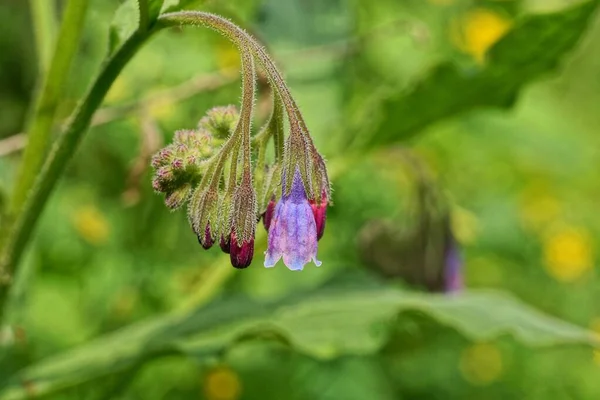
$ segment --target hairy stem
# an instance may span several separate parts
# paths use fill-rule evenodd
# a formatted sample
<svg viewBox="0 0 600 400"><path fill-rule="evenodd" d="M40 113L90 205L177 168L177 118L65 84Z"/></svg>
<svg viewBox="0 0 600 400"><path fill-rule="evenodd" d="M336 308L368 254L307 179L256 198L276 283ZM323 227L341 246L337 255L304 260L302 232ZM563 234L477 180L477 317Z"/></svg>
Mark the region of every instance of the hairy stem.
<svg viewBox="0 0 600 400"><path fill-rule="evenodd" d="M68 72L78 46L80 36L83 29L85 16L88 5L88 0L70 0L67 4L53 56L48 72L44 80L40 94L36 102L32 120L28 130L28 143L21 162L11 203L10 209L11 215L16 215L23 206L46 155L50 140L56 112L64 86L69 75Z"/></svg>
<svg viewBox="0 0 600 400"><path fill-rule="evenodd" d="M303 136L304 140L312 144L310 137L304 121L295 102L290 93L279 71L276 67L274 63L260 44L251 36L242 29L228 20L217 15L205 12L195 11L183 11L164 14L158 20L159 25L171 26L200 25L206 26L219 32L234 42L238 47L242 47L246 46L253 51L257 59L265 71L272 85L279 94L285 106L292 132L292 134L299 134Z"/></svg>
<svg viewBox="0 0 600 400"><path fill-rule="evenodd" d="M241 53L242 79L242 92L241 113L233 133L223 147L216 164L211 180L211 187L216 188L220 179L227 157L231 151L240 140L244 150L244 169L250 169L250 137L251 123L254 104L255 84L255 69L252 54L242 43L238 49ZM247 148L247 157L246 154L246 146Z"/></svg>

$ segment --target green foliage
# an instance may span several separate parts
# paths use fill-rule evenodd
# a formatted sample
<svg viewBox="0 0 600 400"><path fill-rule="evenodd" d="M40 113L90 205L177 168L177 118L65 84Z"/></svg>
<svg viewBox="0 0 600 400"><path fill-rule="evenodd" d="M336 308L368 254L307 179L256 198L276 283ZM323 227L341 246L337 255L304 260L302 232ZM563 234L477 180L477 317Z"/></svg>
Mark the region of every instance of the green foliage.
<svg viewBox="0 0 600 400"><path fill-rule="evenodd" d="M128 38L138 29L146 30L151 28L154 23L157 19L163 6L163 0L145 0L141 1L135 0L124 0L116 11L109 30L109 54L111 54Z"/></svg>
<svg viewBox="0 0 600 400"><path fill-rule="evenodd" d="M118 74L150 34L159 14L205 4L201 0L126 1L115 11L107 2L98 8L94 32L105 32L111 18L108 68L92 86L91 96L83 101L84 116L69 131L74 139L59 156L68 159L114 79L109 105L125 105L134 112L118 116L110 125L94 127L49 208L13 286L11 303L0 333L0 399L22 399L34 396L67 399L89 394L102 398L192 398L206 388L203 380L214 366L226 365L240 374L244 387L242 398L295 399L501 398L524 397L531 399L595 398L598 392L597 367L592 358L599 339L584 325L597 329L598 279L592 268L600 230L597 204L598 123L595 106L598 102L597 68L600 51L595 0L550 13L531 13L528 2L515 1L506 6L512 16L524 10L507 34L488 50L483 64L457 56L447 29L454 16L476 7L502 8L495 3L457 0L446 6L427 2L366 1L326 3L234 0L217 2L229 15L270 46L283 70L320 148L322 144L334 171L335 205L329 211L327 232L318 247L323 266L292 275L282 268L264 271L259 260L265 246L263 233L256 238L256 263L242 273L230 270L214 252L201 252L184 219L166 212L150 187L147 152L154 144L170 141L171 131L194 127L206 109L239 100L239 87L221 83L215 72L231 69L230 48L200 32L162 34ZM358 252L361 229L374 218L385 219L403 233L412 221L413 185L390 146L422 133L428 127L434 132L420 136L415 148L450 192L457 237L465 256L468 291L452 296L399 289L396 281L380 282ZM18 157L0 158L0 178L9 182ZM474 109L514 109L514 115L469 114ZM528 84L558 70L563 71L558 81ZM384 261L414 268L409 258L396 256ZM386 19L408 28L395 33L379 22ZM85 45L104 49L106 42L91 35ZM349 154L335 145L354 141L356 152ZM491 378L484 373L494 362L504 368ZM139 94L155 96L154 103L137 104ZM355 269L371 271L343 285ZM162 92L194 74L200 75L167 92ZM429 46L422 50L417 43L429 34ZM66 97L59 99L71 107L80 100ZM483 355L470 347L483 342ZM265 119L257 102L257 121ZM0 60L0 74L10 62ZM0 229L4 222L0 197ZM358 112L347 112L348 101ZM353 31L356 21L368 21ZM63 173L65 160L53 180ZM566 58L575 49L578 57Z"/></svg>
<svg viewBox="0 0 600 400"><path fill-rule="evenodd" d="M538 312L506 294L495 292L468 292L450 298L444 295L428 295L392 289L375 288L368 290L347 290L305 294L306 299L297 301L300 297L296 296L286 301L264 304L240 298L223 300L185 314L174 314L135 325L67 353L53 357L27 368L8 381L6 388L0 394L0 399L11 400L27 398L27 388L22 387L21 382L28 381L28 388L39 394L48 394L132 367L141 361L169 354L181 353L197 359L217 355L240 341L255 338L271 338L284 343L295 350L318 359L329 359L346 355L365 355L377 352L389 337L400 313L408 311L416 311L432 317L441 324L451 327L473 340L489 340L508 333L524 344L537 347L564 344L600 345L590 332Z"/></svg>
<svg viewBox="0 0 600 400"><path fill-rule="evenodd" d="M489 50L486 63L482 66L459 67L453 62L445 62L440 64L412 89L405 93L396 93L377 104L373 113L380 116L397 115L401 118L379 118L377 122L370 121L373 133L370 137L370 142L381 145L415 136L425 128L435 122L479 108L509 108L514 104L524 86L543 75L556 69L563 57L571 51L585 31L599 1L591 0L568 9L552 13L523 16L504 37Z"/></svg>

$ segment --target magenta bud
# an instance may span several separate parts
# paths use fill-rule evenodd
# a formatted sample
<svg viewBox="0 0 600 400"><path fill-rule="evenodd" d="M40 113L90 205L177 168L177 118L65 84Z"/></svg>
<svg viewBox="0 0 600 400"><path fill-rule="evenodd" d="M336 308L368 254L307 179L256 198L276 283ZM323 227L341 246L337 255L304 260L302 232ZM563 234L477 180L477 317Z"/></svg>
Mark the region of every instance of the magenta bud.
<svg viewBox="0 0 600 400"><path fill-rule="evenodd" d="M158 154L153 155L151 161L151 166L155 169L157 169L164 165L165 163L164 159Z"/></svg>
<svg viewBox="0 0 600 400"><path fill-rule="evenodd" d="M183 168L183 160L179 158L177 158L173 160L171 164L174 169L179 169Z"/></svg>
<svg viewBox="0 0 600 400"><path fill-rule="evenodd" d="M253 256L254 250L254 238L240 244L237 241L235 232L232 232L230 242L230 256L231 264L236 268L240 269L247 268L251 264Z"/></svg>
<svg viewBox="0 0 600 400"><path fill-rule="evenodd" d="M223 252L229 254L231 249L230 235L222 235L220 239L220 247Z"/></svg>
<svg viewBox="0 0 600 400"><path fill-rule="evenodd" d="M320 240L324 233L326 222L326 212L328 201L325 193L323 193L322 198L320 203L318 204L313 200L310 201L310 205L315 219L317 234L317 240Z"/></svg>
<svg viewBox="0 0 600 400"><path fill-rule="evenodd" d="M157 192L163 192L164 190L164 185L163 187L161 180L158 178L156 177L152 179L152 185L153 189Z"/></svg>
<svg viewBox="0 0 600 400"><path fill-rule="evenodd" d="M266 209L264 213L263 214L263 222L265 229L268 233L269 227L271 223L275 208L276 204L275 199L276 198L272 197L268 204Z"/></svg>
<svg viewBox="0 0 600 400"><path fill-rule="evenodd" d="M198 235L198 240L204 249L208 249L213 246L214 242L211 232L210 224L211 223L207 224L204 233L204 235Z"/></svg>

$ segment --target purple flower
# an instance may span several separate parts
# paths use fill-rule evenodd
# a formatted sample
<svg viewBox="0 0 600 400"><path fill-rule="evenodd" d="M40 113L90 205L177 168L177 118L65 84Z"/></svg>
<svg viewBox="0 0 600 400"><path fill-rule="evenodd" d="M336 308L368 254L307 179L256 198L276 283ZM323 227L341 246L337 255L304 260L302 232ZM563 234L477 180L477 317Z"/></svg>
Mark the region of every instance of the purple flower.
<svg viewBox="0 0 600 400"><path fill-rule="evenodd" d="M269 225L268 246L264 263L265 267L273 267L283 257L284 264L291 270L302 270L305 264L313 260L316 266L320 266L321 262L316 258L317 252L317 229L314 215L306 194L299 170L296 169L293 179L292 185L289 195L284 194L277 204L272 218ZM285 193L285 176L282 185Z"/></svg>
<svg viewBox="0 0 600 400"><path fill-rule="evenodd" d="M452 293L459 292L464 288L462 268L462 261L458 246L454 238L450 237L445 250L444 265L444 271L445 293Z"/></svg>

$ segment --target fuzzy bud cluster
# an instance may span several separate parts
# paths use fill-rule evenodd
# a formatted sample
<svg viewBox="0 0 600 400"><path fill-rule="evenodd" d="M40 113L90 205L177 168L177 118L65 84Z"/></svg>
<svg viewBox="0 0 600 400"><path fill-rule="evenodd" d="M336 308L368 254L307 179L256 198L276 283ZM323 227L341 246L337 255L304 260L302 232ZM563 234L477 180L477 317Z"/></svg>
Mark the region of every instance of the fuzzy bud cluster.
<svg viewBox="0 0 600 400"><path fill-rule="evenodd" d="M198 183L202 176L202 162L213 154L212 137L207 131L199 130L180 130L175 133L173 143L160 150L153 156L151 164L154 169L154 175L152 181L152 187L157 192L165 194L165 203L168 208L174 210L180 208L187 200L193 189L194 185Z"/></svg>
<svg viewBox="0 0 600 400"><path fill-rule="evenodd" d="M208 111L206 115L201 119L198 125L199 129L204 129L212 133L217 139L224 139L228 137L233 129L239 117L239 113L236 106L231 105L216 107Z"/></svg>

